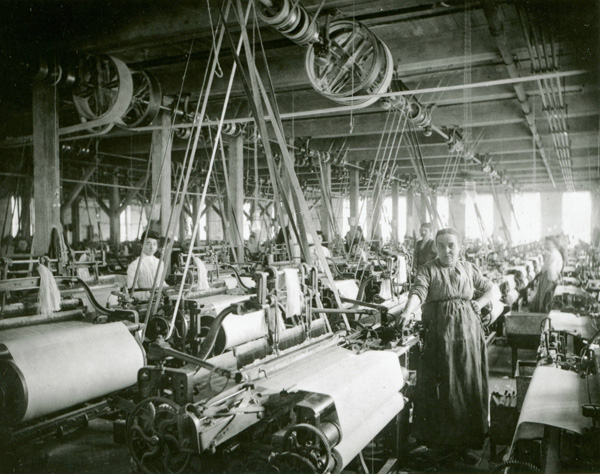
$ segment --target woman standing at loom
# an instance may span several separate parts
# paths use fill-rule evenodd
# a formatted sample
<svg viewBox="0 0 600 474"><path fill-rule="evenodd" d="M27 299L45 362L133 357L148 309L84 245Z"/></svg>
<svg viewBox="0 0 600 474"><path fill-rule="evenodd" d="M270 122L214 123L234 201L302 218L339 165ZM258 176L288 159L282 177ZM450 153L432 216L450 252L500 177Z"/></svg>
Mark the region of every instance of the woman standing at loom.
<svg viewBox="0 0 600 474"><path fill-rule="evenodd" d="M557 238L551 236L545 238L545 254L544 263L539 275L539 281L537 290L529 306L529 310L533 312L547 312L551 300L558 282L559 277L564 265L564 249L560 244Z"/></svg>
<svg viewBox="0 0 600 474"><path fill-rule="evenodd" d="M480 317L480 309L490 301L492 296L492 285L473 264L460 260L461 239L457 231L450 227L437 232L436 239L437 258L423 265L418 271L406 307L398 319L398 324L408 317L422 304L422 320L425 331L423 349L419 362L413 420L413 436L439 456L456 454L468 461L468 448L480 449L488 431L488 372L484 333ZM474 300L475 291L481 296Z"/></svg>
<svg viewBox="0 0 600 474"><path fill-rule="evenodd" d="M127 287L135 289L134 298L141 300L148 300L151 294L150 290L153 286L158 274L162 276L163 266L159 258L154 256L158 250L159 237L154 231L148 231L142 238L143 246L140 256L130 263L127 270ZM143 291L136 291L141 288Z"/></svg>

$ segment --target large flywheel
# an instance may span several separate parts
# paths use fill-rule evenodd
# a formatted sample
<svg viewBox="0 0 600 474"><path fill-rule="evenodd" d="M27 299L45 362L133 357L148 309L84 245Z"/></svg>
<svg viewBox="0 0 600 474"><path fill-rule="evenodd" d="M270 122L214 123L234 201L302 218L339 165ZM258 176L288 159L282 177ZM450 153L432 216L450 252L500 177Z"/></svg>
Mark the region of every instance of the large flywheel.
<svg viewBox="0 0 600 474"><path fill-rule="evenodd" d="M306 68L309 79L313 87L320 93L331 100L347 105L357 105L366 106L376 102L378 98L352 98L357 96L381 93L387 91L393 77L393 59L389 50L382 41L365 26L357 22L345 20L334 21L329 25L327 38L321 43L310 44L306 57Z"/></svg>
<svg viewBox="0 0 600 474"><path fill-rule="evenodd" d="M139 70L135 70L131 73L133 81L133 96L129 107L121 119L126 128L141 127L151 124L160 111L162 100L162 93L160 84L153 75L147 72Z"/></svg>
<svg viewBox="0 0 600 474"><path fill-rule="evenodd" d="M137 466L146 474L181 474L188 468L192 453L183 451L180 442L180 406L168 398L152 397L144 400L138 404L128 418L127 429L127 440L130 452Z"/></svg>
<svg viewBox="0 0 600 474"><path fill-rule="evenodd" d="M133 92L133 80L131 72L125 63L119 59L108 55L88 57L79 67L79 78L73 89L73 102L82 122L86 124L88 130L96 130L111 127L116 123L122 123L121 118L128 110L132 102ZM82 126L73 126L73 131L79 130Z"/></svg>

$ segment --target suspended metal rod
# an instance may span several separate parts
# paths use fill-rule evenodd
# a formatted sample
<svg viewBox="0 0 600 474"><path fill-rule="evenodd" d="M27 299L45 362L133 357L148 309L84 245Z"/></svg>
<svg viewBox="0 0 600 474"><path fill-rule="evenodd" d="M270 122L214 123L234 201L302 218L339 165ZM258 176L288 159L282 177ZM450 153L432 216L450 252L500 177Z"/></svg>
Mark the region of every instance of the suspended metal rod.
<svg viewBox="0 0 600 474"><path fill-rule="evenodd" d="M469 84L465 84L432 88L415 89L404 91L390 92L365 96L360 96L361 98L376 97L382 98L387 97L406 96L431 93L437 93L470 88L479 88L510 84L517 84L523 82L531 82L543 79L570 77L587 74L590 72L586 70L570 70L572 71L555 72L512 78L486 81ZM312 110L284 113L279 114L282 120L297 118L312 117L316 117L326 114L337 114L352 111L357 108L353 106L342 106L336 107L323 108ZM247 123L255 121L252 117L242 117L233 119L226 119L223 123ZM130 129L133 131L140 131L159 130L165 127L157 126L148 126ZM203 122L202 126L214 126L218 125L218 121L212 120L208 120ZM174 128L189 128L195 126L192 124L175 124ZM268 115L264 117L268 122L272 122L272 118Z"/></svg>
<svg viewBox="0 0 600 474"><path fill-rule="evenodd" d="M513 59L512 53L509 47L503 24L499 18L494 0L482 0L482 7L489 26L489 31L495 39L501 55L511 79L515 80L514 85L514 89L517 95L519 103L525 116L545 168L554 187L557 187L549 165L540 135L537 130L533 113L524 89L519 79L521 78ZM549 77L539 77L534 80L545 79ZM537 76L547 76L538 74ZM530 78L535 76L528 76Z"/></svg>

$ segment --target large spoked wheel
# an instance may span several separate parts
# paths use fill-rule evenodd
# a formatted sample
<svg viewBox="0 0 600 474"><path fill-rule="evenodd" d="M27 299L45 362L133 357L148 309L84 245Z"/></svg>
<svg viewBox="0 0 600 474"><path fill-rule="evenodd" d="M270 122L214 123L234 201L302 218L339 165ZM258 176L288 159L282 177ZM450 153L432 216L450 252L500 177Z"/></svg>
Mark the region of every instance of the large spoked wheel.
<svg viewBox="0 0 600 474"><path fill-rule="evenodd" d="M127 435L127 440L130 452L137 466L146 474L182 474L188 468L191 457L191 452L183 452L180 445L179 428L179 405L169 399L158 397L151 397L139 403L128 418Z"/></svg>
<svg viewBox="0 0 600 474"><path fill-rule="evenodd" d="M315 472L322 473L326 471L332 462L332 450L329 441L323 432L318 428L310 424L302 423L288 428L284 438L284 448L286 452L295 454L310 462L316 468Z"/></svg>
<svg viewBox="0 0 600 474"><path fill-rule="evenodd" d="M124 62L112 56L103 55L88 58L79 68L79 79L73 89L73 102L82 122L99 122L104 126L118 122L128 109L132 101L133 91L133 80L130 70Z"/></svg>
<svg viewBox="0 0 600 474"><path fill-rule="evenodd" d="M356 96L374 94L387 91L393 77L393 59L387 47L365 26L357 22L343 20L332 22L329 29L329 44L325 46L321 44L314 44L309 47L306 58L306 69L312 86L320 93L331 100L348 105L357 105L366 106L375 102L379 98L352 98Z"/></svg>
<svg viewBox="0 0 600 474"><path fill-rule="evenodd" d="M133 87L133 95L131 103L128 109L122 117L123 126L129 128L145 126L151 124L158 114L160 110L162 99L162 93L160 84L154 76L144 71L132 71Z"/></svg>

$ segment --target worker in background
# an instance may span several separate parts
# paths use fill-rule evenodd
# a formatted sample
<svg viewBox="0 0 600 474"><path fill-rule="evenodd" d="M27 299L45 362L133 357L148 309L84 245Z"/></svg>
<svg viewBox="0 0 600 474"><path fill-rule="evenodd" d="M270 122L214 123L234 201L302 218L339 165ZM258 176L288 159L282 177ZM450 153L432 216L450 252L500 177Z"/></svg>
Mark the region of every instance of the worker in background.
<svg viewBox="0 0 600 474"><path fill-rule="evenodd" d="M19 237L18 239L17 237L17 245L14 251L15 256L16 255L28 255L30 252L27 239L23 237Z"/></svg>
<svg viewBox="0 0 600 474"><path fill-rule="evenodd" d="M314 244L310 235L308 237L309 249L313 263L317 268L318 272L323 272L324 270L323 265L322 265L317 253L316 248ZM323 245L323 235L321 231L317 231L317 237L318 241L322 246L322 248L325 258L331 258L331 252L327 247Z"/></svg>
<svg viewBox="0 0 600 474"><path fill-rule="evenodd" d="M364 239L362 228L359 224L350 228L348 232L345 237L345 246L346 252L351 254L355 252L356 248L361 246Z"/></svg>
<svg viewBox="0 0 600 474"><path fill-rule="evenodd" d="M566 251L560 244L556 237L551 236L545 238L545 252L544 263L538 277L538 287L536 292L530 303L529 308L530 312L547 312L555 289L566 258Z"/></svg>
<svg viewBox="0 0 600 474"><path fill-rule="evenodd" d="M422 238L416 242L413 258L413 268L415 272L426 263L436 258L436 244L433 238L433 227L431 223L423 223L420 228L420 234Z"/></svg>
<svg viewBox="0 0 600 474"><path fill-rule="evenodd" d="M460 259L461 239L457 231L450 227L437 232L436 239L437 258L420 267L410 291L407 305L395 323L399 326L422 304L422 321L424 329L423 348L418 367L413 416L414 437L427 447L434 458L473 464L475 459L468 449L480 449L488 432L488 370L485 340L480 311L493 297L492 283L486 279L475 265ZM476 291L481 295L478 299L473 298Z"/></svg>
<svg viewBox="0 0 600 474"><path fill-rule="evenodd" d="M148 231L145 237L145 242L142 249L141 255L130 263L127 270L127 286L129 289L133 288L150 289L153 287L155 278L158 275L162 276L163 270L163 266L160 261L155 255L158 250L159 237L154 231ZM140 292L134 292L134 297L137 299L149 300L151 292L147 290Z"/></svg>

